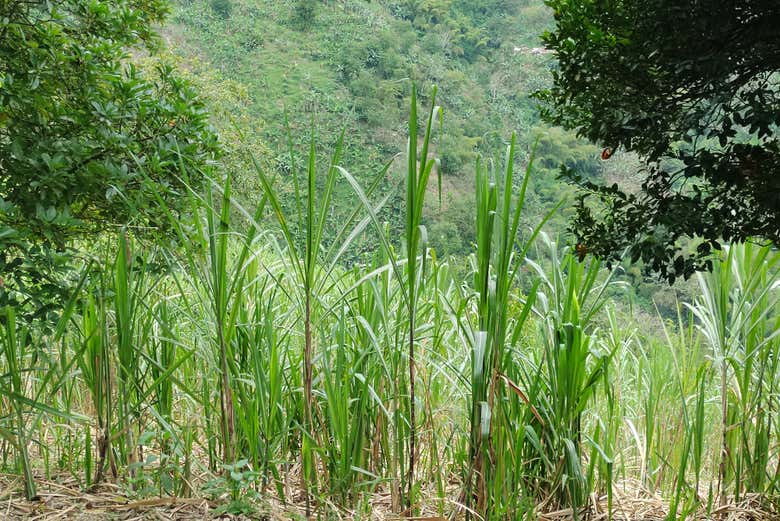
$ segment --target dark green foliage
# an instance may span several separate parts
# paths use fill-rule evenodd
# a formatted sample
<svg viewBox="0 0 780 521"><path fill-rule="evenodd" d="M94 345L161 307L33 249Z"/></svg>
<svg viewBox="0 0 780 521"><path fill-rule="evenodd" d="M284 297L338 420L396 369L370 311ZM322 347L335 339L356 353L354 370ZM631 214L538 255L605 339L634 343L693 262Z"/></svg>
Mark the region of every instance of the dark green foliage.
<svg viewBox="0 0 780 521"><path fill-rule="evenodd" d="M160 0L122 1L110 3L73 0L55 2L12 0L0 3L0 253L0 277L6 277L0 296L6 304L10 285L25 294L60 294L52 266L61 266L69 238L125 224L156 228L160 216L151 198L152 189L175 195L182 185L175 173L181 166L203 166L216 155L216 139L207 122L207 114L188 84L177 77L170 66L160 64L143 71L128 62L128 49L135 48L137 53L155 50L153 27L164 19L167 5ZM34 303L37 314L45 313L46 302Z"/></svg>
<svg viewBox="0 0 780 521"><path fill-rule="evenodd" d="M148 224L137 212L148 209L149 189L137 166L142 163L151 181L175 188L174 172L180 159L201 164L213 157L215 137L208 130L205 111L188 85L177 78L170 66L159 65L150 77L124 61L129 46L154 43L150 25L161 21L166 10L160 1L121 2L118 7L72 0L53 4L14 1L4 3L0 15L7 21L0 32L0 54L3 63L0 87L0 158L2 171L0 220L5 234L13 233L4 227L12 227L17 235L47 239L61 243L73 233L113 224Z"/></svg>
<svg viewBox="0 0 780 521"><path fill-rule="evenodd" d="M211 6L215 13L216 13L223 18L229 18L232 13L232 8L233 8L231 0L211 0Z"/></svg>
<svg viewBox="0 0 780 521"><path fill-rule="evenodd" d="M438 149L443 174L454 175L469 169L475 163L476 155L474 151L477 139L459 136L444 135L440 141Z"/></svg>
<svg viewBox="0 0 780 521"><path fill-rule="evenodd" d="M514 13L515 2L503 0L476 2L472 0L402 0L389 3L390 12L397 18L411 22L420 31L426 33L436 30L447 34L448 45L445 51L451 57L462 58L469 62L473 62L489 50L500 47L502 40L497 29L503 26L502 22L510 18Z"/></svg>
<svg viewBox="0 0 780 521"><path fill-rule="evenodd" d="M552 178L562 162L567 168L575 170L586 178L594 180L598 178L601 169L599 164L597 148L583 140L577 138L570 133L563 130L559 127L553 127L545 130L538 129L540 135L536 151L538 157L537 168L543 168Z"/></svg>
<svg viewBox="0 0 780 521"><path fill-rule="evenodd" d="M543 37L546 45L557 53L560 68L554 73L554 87L539 96L548 103L545 115L548 120L613 149L620 147L638 153L645 163L641 192L625 193L618 187L595 186L568 167L564 174L585 187L573 228L590 251L614 261L628 247L633 260L642 259L649 268L671 281L710 266L709 255L720 243L757 237L780 244L780 142L775 131L780 120L780 85L776 71L780 70L780 5L775 0L704 2L662 0L617 2L582 2L571 0L552 0L548 3L555 11L556 29ZM695 253L683 247L690 238L701 238Z"/></svg>
<svg viewBox="0 0 780 521"><path fill-rule="evenodd" d="M317 0L296 0L295 6L294 17L296 22L305 28L310 26L314 21L316 15L317 5Z"/></svg>
<svg viewBox="0 0 780 521"><path fill-rule="evenodd" d="M0 244L0 308L10 307L17 310L17 319L26 323L38 321L44 332L49 333L58 319L61 303L65 301L76 285L75 274L73 270L72 261L75 252L71 249L56 246L46 240L40 244L31 244L15 236L5 244Z"/></svg>

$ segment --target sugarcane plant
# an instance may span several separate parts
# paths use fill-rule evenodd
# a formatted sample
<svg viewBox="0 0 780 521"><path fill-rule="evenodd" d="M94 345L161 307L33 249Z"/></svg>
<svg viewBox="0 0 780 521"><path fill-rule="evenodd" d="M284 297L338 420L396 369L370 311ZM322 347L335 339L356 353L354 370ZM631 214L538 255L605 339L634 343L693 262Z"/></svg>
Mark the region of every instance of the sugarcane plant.
<svg viewBox="0 0 780 521"><path fill-rule="evenodd" d="M323 445L315 425L315 416L320 415L314 396L314 362L317 355L316 330L322 315L328 315L332 310L322 304L322 295L333 284L340 261L370 222L368 218L360 216L360 205L352 209L341 223L333 224L337 231L330 245L324 242L326 227L332 223L328 217L341 166L344 132L342 132L327 166L323 191L317 191L318 167L315 136L311 136L305 169L305 189L301 189L291 136L289 153L293 161L292 167L294 216L287 216L272 178L253 157L252 160L261 183L265 197L268 201L281 233L285 248L279 253L288 258L295 281L292 297L300 309L303 328L303 346L301 364L303 391L303 406L301 438L301 485L304 491L307 517L312 515L311 496L317 493L318 471L317 452ZM368 192L369 196L384 176L391 163L387 163L371 180ZM303 228L302 241L292 230L292 221ZM382 206L387 198L377 205Z"/></svg>
<svg viewBox="0 0 780 521"><path fill-rule="evenodd" d="M477 301L476 326L471 336L471 385L469 453L470 467L467 473L464 492L467 506L472 507L484 517L504 516L518 506L513 490L518 483L514 471L497 460L508 450L515 429L512 424L517 414L517 403L507 399L512 395L524 402L518 406L534 408L512 378L508 366L513 363L508 347L516 342L530 316L535 296L535 283L515 314L511 311L520 298L516 284L519 270L536 236L555 210L551 211L529 234L521 238L519 228L533 164L533 153L529 158L515 198L515 182L516 140L514 134L507 147L502 171L497 172L478 161L476 167L476 230L477 244L474 283Z"/></svg>
<svg viewBox="0 0 780 521"><path fill-rule="evenodd" d="M420 136L417 101L417 87L412 85L410 111L408 122L407 163L405 179L405 225L404 229L405 271L400 270L401 265L369 199L369 195L347 170L339 169L352 186L374 225L381 244L388 256L392 270L401 287L401 295L407 316L406 338L408 372L405 379L400 374L401 387L405 381L408 391L407 409L408 415L404 421L397 417L394 423L397 452L398 480L397 495L406 512L411 513L415 504L415 470L417 458L417 417L416 376L417 362L415 350L417 340L416 329L417 300L425 281L428 253L428 233L423 221L423 210L430 177L435 170L441 192L441 171L435 166L439 163L430 153L434 121L442 121L442 109L435 105L437 88L433 87L431 95L431 105L422 136L422 142L418 143ZM405 469L401 458L405 451L408 463ZM403 434L406 430L407 445L403 447Z"/></svg>
<svg viewBox="0 0 780 521"><path fill-rule="evenodd" d="M523 380L530 402L536 405L539 417L530 416L525 428L527 433L523 465L528 469L526 485L538 496L551 503L571 508L573 517L577 520L593 486L582 464L584 437L583 415L605 378L614 353L596 345L592 322L606 303L609 288L614 285L615 269L603 276L598 259L581 260L568 247L559 252L558 245L543 233L548 261L529 261L542 281L533 311L539 319L540 332L543 348L541 360L534 361L525 371ZM588 442L595 446L595 439Z"/></svg>
<svg viewBox="0 0 780 521"><path fill-rule="evenodd" d="M711 356L719 376L721 436L717 489L721 506L727 501L728 487L732 487L733 496L737 501L747 492L775 493L780 486L780 466L773 464L771 440L779 431L771 411L777 408L778 351L780 346L780 294L777 281L780 276L780 255L770 247L746 243L726 248L720 261L714 263L712 274L698 274L701 295L690 307L699 322L700 331L712 350Z"/></svg>

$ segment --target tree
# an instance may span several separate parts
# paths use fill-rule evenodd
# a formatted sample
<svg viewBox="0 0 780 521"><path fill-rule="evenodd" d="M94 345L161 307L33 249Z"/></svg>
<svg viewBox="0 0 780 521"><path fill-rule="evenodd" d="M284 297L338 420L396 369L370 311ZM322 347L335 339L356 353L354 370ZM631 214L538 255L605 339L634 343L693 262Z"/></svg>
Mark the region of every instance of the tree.
<svg viewBox="0 0 780 521"><path fill-rule="evenodd" d="M175 207L175 198L182 185L180 168L192 173L202 172L219 151L204 108L189 84L177 77L172 68L157 61L155 66L141 69L133 64L155 52L158 43L152 28L163 20L167 9L163 0L122 0L114 1L60 0L52 3L39 0L0 0L0 307L11 304L21 307L26 302L33 315L47 313L47 298L57 294L59 288L51 268L62 265L66 247L72 239L128 224L155 228L166 221L154 203L153 193L164 193Z"/></svg>
<svg viewBox="0 0 780 521"><path fill-rule="evenodd" d="M224 19L230 18L233 8L231 0L211 0L211 6L214 12Z"/></svg>
<svg viewBox="0 0 780 521"><path fill-rule="evenodd" d="M294 20L304 29L310 27L316 17L318 0L297 0L294 9Z"/></svg>
<svg viewBox="0 0 780 521"><path fill-rule="evenodd" d="M619 147L637 153L643 161L643 183L640 190L628 194L617 186L599 186L564 168L564 175L582 187L572 228L580 242L579 248L614 261L627 249L633 261L642 259L646 266L671 281L711 266L712 249L719 249L721 241L762 240L780 244L780 145L777 132L780 115L780 4L775 0L587 0L547 0L554 13L556 28L542 37L546 45L557 54L558 62L551 89L535 94L545 102L543 117L605 146L604 159Z"/></svg>

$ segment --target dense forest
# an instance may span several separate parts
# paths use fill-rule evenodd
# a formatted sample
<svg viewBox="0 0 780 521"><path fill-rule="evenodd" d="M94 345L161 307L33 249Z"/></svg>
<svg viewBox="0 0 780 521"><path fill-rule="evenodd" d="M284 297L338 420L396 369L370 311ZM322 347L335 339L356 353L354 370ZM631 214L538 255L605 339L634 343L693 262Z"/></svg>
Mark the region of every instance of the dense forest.
<svg viewBox="0 0 780 521"><path fill-rule="evenodd" d="M0 0L0 504L7 519L86 519L613 520L759 520L780 518L780 138L780 9L773 0L744 2L519 0Z"/></svg>

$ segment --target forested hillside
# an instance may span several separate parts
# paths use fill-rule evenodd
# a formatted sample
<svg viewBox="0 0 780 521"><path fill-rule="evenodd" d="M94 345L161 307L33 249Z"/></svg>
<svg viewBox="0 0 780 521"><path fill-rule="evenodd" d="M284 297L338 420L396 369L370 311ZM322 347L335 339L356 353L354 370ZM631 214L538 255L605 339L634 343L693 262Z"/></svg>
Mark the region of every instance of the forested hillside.
<svg viewBox="0 0 780 521"><path fill-rule="evenodd" d="M327 154L345 129L344 163L363 181L405 147L405 120L412 84L418 84L423 102L434 84L439 88L443 120L433 144L443 174L441 204L429 204L431 242L441 255L469 253L474 237L473 226L467 216L474 203L473 170L478 153L490 159L514 131L518 133L520 163L525 161L538 138L536 166L529 203L529 224L556 205L561 195L570 192L556 179L559 162L566 162L598 175L600 168L597 150L564 132L541 125L532 92L549 84L549 70L556 62L540 46L539 35L551 25L551 14L540 0L480 2L460 1L304 1L207 0L177 3L171 21L163 31L169 48L205 89L220 113L216 120L227 146L236 151L246 146L282 177L290 171L287 119L296 152L304 154L313 133L322 153ZM396 163L382 188L399 194L390 201L385 215L392 223L401 210L400 169ZM349 190L342 190L334 201L334 212L344 212L352 207ZM236 167L243 184L253 185L244 168ZM553 230L563 232L563 218L557 216ZM230 127L240 120L243 138Z"/></svg>
<svg viewBox="0 0 780 521"><path fill-rule="evenodd" d="M289 201L294 188L291 175L294 164L300 167L313 139L321 156L328 156L344 130L343 162L359 180L369 182L394 156L397 160L405 149L407 108L412 84L420 85L420 98L425 101L436 84L443 113L433 143L433 153L440 162L441 186L431 185L426 214L430 244L442 259L454 254L458 266L473 249L475 234L471 215L474 207L473 174L478 155L486 162L501 162L500 152L514 131L518 136L518 164L525 166L534 150L533 172L522 230L528 230L558 205L545 230L572 246L575 238L567 229L577 192L559 176L562 163L591 180L637 186L635 158L622 154L606 162L600 159L601 150L570 132L542 123L533 93L549 86L556 60L541 44L540 35L552 26L552 11L540 0L513 0L475 3L465 0L374 2L359 0L323 2L309 1L261 2L250 0L205 0L175 3L172 17L162 32L167 48L204 94L228 152L227 162L241 188L240 197L258 197L260 186L247 158L248 152L278 177L277 188L288 193L281 202ZM684 281L673 289L644 274L641 265L626 265L626 275L641 307L653 315L657 306L669 318L675 317L678 295L689 293ZM401 230L403 163L395 160L377 191L392 195L379 214L399 234ZM331 212L343 217L354 207L351 189L343 182L337 188ZM352 258L377 247L369 235L353 248Z"/></svg>

